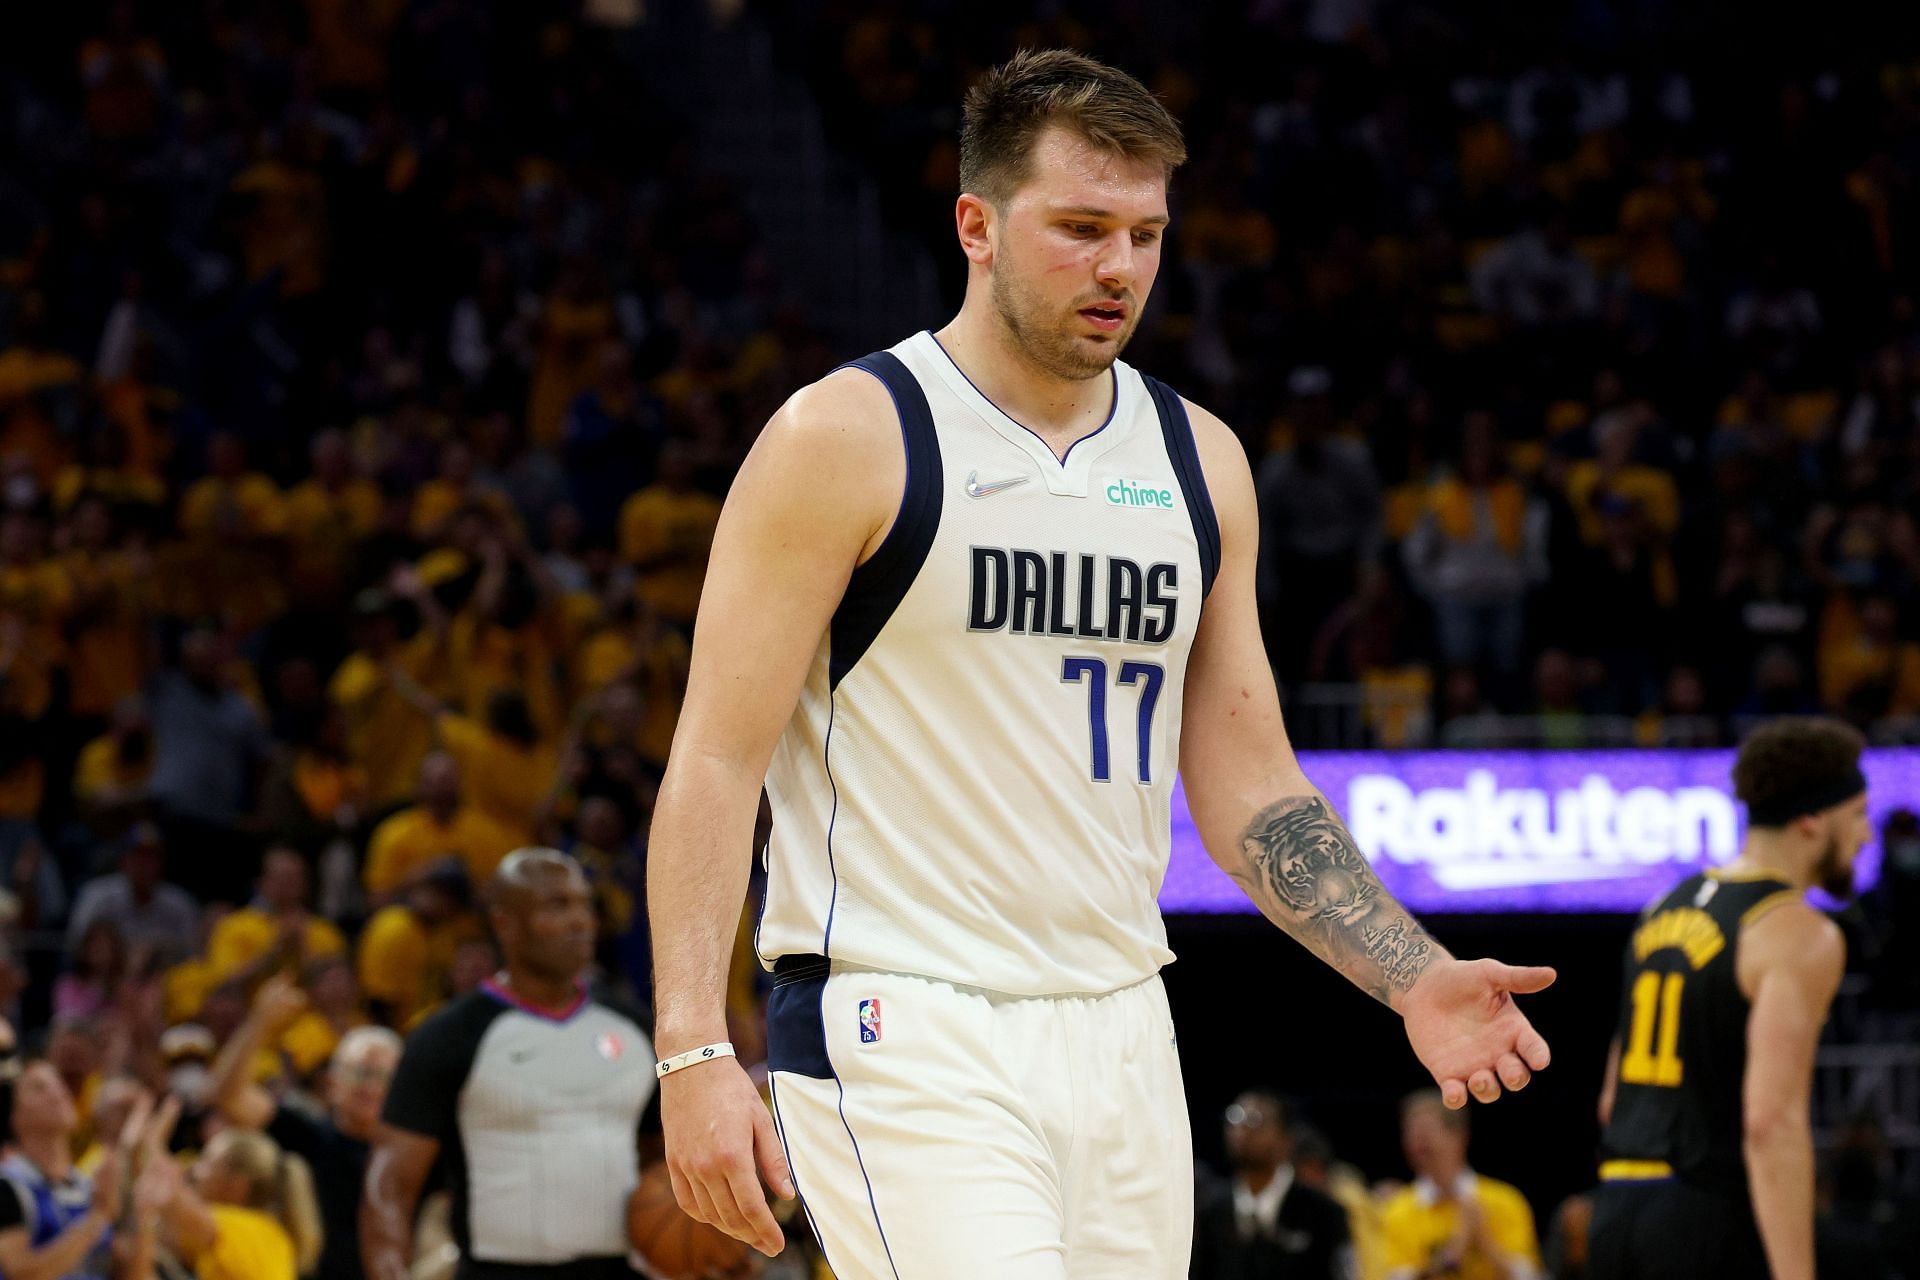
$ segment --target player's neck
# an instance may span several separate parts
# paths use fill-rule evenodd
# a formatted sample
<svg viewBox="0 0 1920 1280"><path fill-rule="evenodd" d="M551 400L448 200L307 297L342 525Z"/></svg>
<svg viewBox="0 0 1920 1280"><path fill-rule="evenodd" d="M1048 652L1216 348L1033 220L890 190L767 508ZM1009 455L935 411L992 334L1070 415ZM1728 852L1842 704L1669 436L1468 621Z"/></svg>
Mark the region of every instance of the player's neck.
<svg viewBox="0 0 1920 1280"><path fill-rule="evenodd" d="M1721 869L1721 874L1733 878L1748 876L1767 876L1785 881L1796 889L1803 890L1811 886L1813 880L1810 861L1801 851L1781 835L1759 830L1749 830L1739 857Z"/></svg>
<svg viewBox="0 0 1920 1280"><path fill-rule="evenodd" d="M934 335L947 354L981 393L1003 412L1045 439L1057 455L1077 440L1100 426L1113 409L1114 383L1109 372L1085 379L1062 378L1035 365L986 305L965 305L952 322Z"/></svg>

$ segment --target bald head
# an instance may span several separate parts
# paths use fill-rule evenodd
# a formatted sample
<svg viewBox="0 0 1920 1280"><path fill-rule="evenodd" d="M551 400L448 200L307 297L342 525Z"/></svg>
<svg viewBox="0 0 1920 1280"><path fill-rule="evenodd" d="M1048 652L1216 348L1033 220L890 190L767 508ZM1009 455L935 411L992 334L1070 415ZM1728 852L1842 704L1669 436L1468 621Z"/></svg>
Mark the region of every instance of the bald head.
<svg viewBox="0 0 1920 1280"><path fill-rule="evenodd" d="M531 847L514 851L503 860L489 885L490 916L509 974L521 970L544 982L571 982L583 975L592 959L595 940L595 918L591 890L577 862L552 848Z"/></svg>

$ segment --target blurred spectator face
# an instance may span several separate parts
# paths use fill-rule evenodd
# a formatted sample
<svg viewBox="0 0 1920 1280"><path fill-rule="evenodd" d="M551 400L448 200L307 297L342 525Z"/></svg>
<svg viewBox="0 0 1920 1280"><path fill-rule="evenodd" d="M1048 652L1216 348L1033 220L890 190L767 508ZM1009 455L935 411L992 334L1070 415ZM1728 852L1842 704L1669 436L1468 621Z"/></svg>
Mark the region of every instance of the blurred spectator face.
<svg viewBox="0 0 1920 1280"><path fill-rule="evenodd" d="M233 1130L224 1130L210 1140L190 1172L190 1181L201 1197L212 1204L227 1205L245 1205L252 1199L252 1182L237 1165L235 1145L240 1133Z"/></svg>
<svg viewBox="0 0 1920 1280"><path fill-rule="evenodd" d="M1251 1172L1269 1174L1288 1161L1289 1143L1280 1114L1270 1098L1250 1093L1241 1095L1225 1112L1224 1140L1229 1162L1236 1172Z"/></svg>
<svg viewBox="0 0 1920 1280"><path fill-rule="evenodd" d="M49 1061L28 1064L13 1085L11 1130L22 1142L69 1136L78 1125L77 1108L61 1072Z"/></svg>
<svg viewBox="0 0 1920 1280"><path fill-rule="evenodd" d="M62 1080L76 1083L83 1081L100 1068L101 1048L98 1030L90 1023L79 1020L71 1020L55 1025L47 1045L46 1060L59 1074Z"/></svg>
<svg viewBox="0 0 1920 1280"><path fill-rule="evenodd" d="M201 627L190 631L181 641L179 664L182 672L192 681L204 687L212 687L220 682L225 655L223 642L219 634L210 628Z"/></svg>
<svg viewBox="0 0 1920 1280"><path fill-rule="evenodd" d="M312 1007L324 1015L333 1016L351 1014L359 1005L359 989L352 969L342 957L332 956L309 966L303 983Z"/></svg>
<svg viewBox="0 0 1920 1280"><path fill-rule="evenodd" d="M436 752L425 758L420 766L419 787L420 804L444 818L458 808L460 801L460 779L458 767L451 755Z"/></svg>
<svg viewBox="0 0 1920 1280"><path fill-rule="evenodd" d="M580 840L587 845L600 850L613 850L619 848L624 839L624 824L618 806L604 796L595 796L582 801L577 820L577 827Z"/></svg>
<svg viewBox="0 0 1920 1280"><path fill-rule="evenodd" d="M305 862L296 852L282 847L268 850L264 858L258 889L260 897L270 911L276 914L292 913L304 908L308 890L308 874Z"/></svg>
<svg viewBox="0 0 1920 1280"><path fill-rule="evenodd" d="M1674 668L1667 678L1664 698L1667 714L1679 716L1693 716L1705 714L1707 702L1705 683L1699 671L1692 667L1680 666Z"/></svg>
<svg viewBox="0 0 1920 1280"><path fill-rule="evenodd" d="M151 898L164 878L165 861L164 848L155 830L142 827L123 857L121 869L137 901L145 902Z"/></svg>
<svg viewBox="0 0 1920 1280"><path fill-rule="evenodd" d="M984 204L962 213L963 244L974 266L986 269L996 317L1033 363L1057 378L1079 381L1105 374L1132 336L1156 278L1161 256L1160 226L1148 220L1167 218L1167 179L1161 164L1114 156L1064 128L1047 128L1037 137L1028 157L1028 180L996 209ZM1074 217L1068 211L1090 207L1110 211L1107 218Z"/></svg>
<svg viewBox="0 0 1920 1280"><path fill-rule="evenodd" d="M618 684L609 687L603 694L601 704L602 717L613 740L617 742L629 742L640 730L644 716L644 700L638 690L629 684Z"/></svg>
<svg viewBox="0 0 1920 1280"><path fill-rule="evenodd" d="M400 1056L400 1049L390 1033L384 1034L377 1028L362 1028L348 1033L342 1040L329 1065L327 1081L328 1104L336 1124L342 1132L352 1135L369 1134L378 1122L392 1076Z"/></svg>
<svg viewBox="0 0 1920 1280"><path fill-rule="evenodd" d="M1416 1175L1431 1179L1447 1190L1465 1168L1468 1137L1465 1112L1449 1112L1437 1096L1417 1095L1402 1107L1402 1142L1408 1163Z"/></svg>
<svg viewBox="0 0 1920 1280"><path fill-rule="evenodd" d="M462 943L456 950L449 969L449 984L454 995L465 994L474 990L499 968L499 958L492 944L485 940L469 940Z"/></svg>
<svg viewBox="0 0 1920 1280"><path fill-rule="evenodd" d="M78 943L76 951L76 970L97 981L117 978L123 970L125 961L125 945L118 928L107 920L98 920L89 926Z"/></svg>
<svg viewBox="0 0 1920 1280"><path fill-rule="evenodd" d="M198 1022L210 1035L213 1043L224 1043L244 1021L249 1010L249 996L244 984L230 981L220 985L207 995L198 1017Z"/></svg>

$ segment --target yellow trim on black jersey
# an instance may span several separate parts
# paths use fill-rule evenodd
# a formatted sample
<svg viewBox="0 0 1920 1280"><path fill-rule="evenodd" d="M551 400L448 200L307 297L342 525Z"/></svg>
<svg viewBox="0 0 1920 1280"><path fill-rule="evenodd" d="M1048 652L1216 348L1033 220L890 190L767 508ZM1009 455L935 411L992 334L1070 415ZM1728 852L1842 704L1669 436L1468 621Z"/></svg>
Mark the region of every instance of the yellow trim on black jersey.
<svg viewBox="0 0 1920 1280"><path fill-rule="evenodd" d="M1600 1167L1599 1176L1602 1181L1642 1181L1666 1179L1675 1176L1671 1165L1666 1161L1616 1159L1603 1162Z"/></svg>
<svg viewBox="0 0 1920 1280"><path fill-rule="evenodd" d="M1742 915L1739 924L1743 928L1751 924L1762 915L1776 907L1791 901L1803 900L1802 892L1794 889L1785 889L1761 898L1746 910Z"/></svg>

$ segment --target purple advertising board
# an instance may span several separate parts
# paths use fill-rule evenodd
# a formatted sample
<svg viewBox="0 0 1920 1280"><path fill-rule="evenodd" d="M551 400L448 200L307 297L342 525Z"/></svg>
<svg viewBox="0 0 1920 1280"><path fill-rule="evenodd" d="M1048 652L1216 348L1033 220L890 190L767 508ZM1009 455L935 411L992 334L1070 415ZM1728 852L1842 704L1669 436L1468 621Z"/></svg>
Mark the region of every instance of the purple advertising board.
<svg viewBox="0 0 1920 1280"><path fill-rule="evenodd" d="M1731 751L1651 750L1580 752L1302 752L1304 770L1340 812L1386 887L1418 912L1632 912L1691 872L1737 857L1746 819L1730 790ZM1253 912L1247 897L1209 860L1189 815L1183 790L1174 796L1172 857L1159 901L1169 913ZM1877 834L1892 809L1920 809L1920 748L1870 749L1864 760L1875 837L1856 863L1856 883L1863 891L1877 881L1880 860Z"/></svg>

